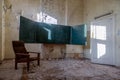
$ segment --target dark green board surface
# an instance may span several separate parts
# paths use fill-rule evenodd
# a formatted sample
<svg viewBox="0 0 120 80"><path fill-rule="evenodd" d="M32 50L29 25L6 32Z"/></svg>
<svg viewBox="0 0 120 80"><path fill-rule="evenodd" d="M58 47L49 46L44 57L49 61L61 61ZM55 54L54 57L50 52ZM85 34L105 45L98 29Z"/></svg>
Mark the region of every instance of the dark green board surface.
<svg viewBox="0 0 120 80"><path fill-rule="evenodd" d="M70 26L60 25L50 24L38 22L36 22L21 16L20 19L20 31L19 40L21 40L25 42L26 43L48 43L63 44L70 44L81 45L85 45L86 39L85 35L86 35L85 25L73 26L75 27Z"/></svg>
<svg viewBox="0 0 120 80"><path fill-rule="evenodd" d="M33 21L23 17L20 17L20 29L19 33L20 31L19 39L25 42L30 43L36 43L36 31L37 25L36 27L36 22Z"/></svg>
<svg viewBox="0 0 120 80"><path fill-rule="evenodd" d="M52 30L53 32L53 27L52 29L51 25L43 23L37 23L36 37L36 43L53 43L54 42L53 39L54 41L52 34L53 36ZM50 39L49 37L50 35Z"/></svg>
<svg viewBox="0 0 120 80"><path fill-rule="evenodd" d="M53 29L54 41L55 43L68 44L70 43L69 39L70 41L70 31L71 27L69 26L59 25L55 25L54 29L53 27L54 31Z"/></svg>
<svg viewBox="0 0 120 80"><path fill-rule="evenodd" d="M73 26L71 30L71 37L72 35L71 40L71 44L76 44L85 45L86 41L87 34L86 31L87 33L86 26L87 25L82 24L84 25L81 25Z"/></svg>
<svg viewBox="0 0 120 80"><path fill-rule="evenodd" d="M69 43L70 35L69 37L70 33L69 35L70 31L70 29L69 31L70 27L61 25L50 24L42 23L37 23L37 28L36 32L37 30L36 37L36 42L39 43L51 43L64 44L68 44Z"/></svg>

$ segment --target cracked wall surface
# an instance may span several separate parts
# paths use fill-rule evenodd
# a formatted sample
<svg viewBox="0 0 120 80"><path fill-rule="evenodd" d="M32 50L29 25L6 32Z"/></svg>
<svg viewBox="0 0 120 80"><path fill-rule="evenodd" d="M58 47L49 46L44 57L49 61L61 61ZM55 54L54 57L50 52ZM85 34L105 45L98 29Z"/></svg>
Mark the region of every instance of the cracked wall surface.
<svg viewBox="0 0 120 80"><path fill-rule="evenodd" d="M2 53L2 1L0 1L0 53ZM0 62L2 58L2 54L0 54Z"/></svg>
<svg viewBox="0 0 120 80"><path fill-rule="evenodd" d="M3 10L4 0L0 0L0 64L4 58L4 11Z"/></svg>
<svg viewBox="0 0 120 80"><path fill-rule="evenodd" d="M83 0L67 0L67 4L66 2L67 8L67 24L70 25L76 25L83 24Z"/></svg>

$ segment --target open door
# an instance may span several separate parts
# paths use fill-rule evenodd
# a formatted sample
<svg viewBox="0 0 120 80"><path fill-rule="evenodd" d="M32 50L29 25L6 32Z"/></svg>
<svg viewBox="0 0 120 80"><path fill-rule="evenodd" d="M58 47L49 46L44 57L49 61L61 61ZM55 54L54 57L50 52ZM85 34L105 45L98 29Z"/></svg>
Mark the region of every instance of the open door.
<svg viewBox="0 0 120 80"><path fill-rule="evenodd" d="M113 23L114 23L113 17L111 16L106 17L100 18L96 20L91 23L91 59L93 63L107 64L111 65L115 65L115 62L114 61L115 59L114 54L115 56L114 47L115 49L114 44L115 39L114 36L114 29L115 27Z"/></svg>

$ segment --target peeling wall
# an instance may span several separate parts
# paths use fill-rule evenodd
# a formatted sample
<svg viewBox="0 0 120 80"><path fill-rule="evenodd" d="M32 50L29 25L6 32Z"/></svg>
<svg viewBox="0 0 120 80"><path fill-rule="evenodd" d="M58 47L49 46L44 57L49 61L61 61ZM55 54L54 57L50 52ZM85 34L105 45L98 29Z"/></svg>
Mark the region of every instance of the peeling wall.
<svg viewBox="0 0 120 80"><path fill-rule="evenodd" d="M54 17L57 21L57 24L65 24L65 10L66 12L65 7L65 1L67 0L41 0L41 5L40 3L41 8L41 12L46 14L52 17L53 19Z"/></svg>
<svg viewBox="0 0 120 80"><path fill-rule="evenodd" d="M120 66L120 57L119 59L120 53L120 36L118 35L118 31L120 31L120 21L119 23L120 19L120 0L84 0L84 23L87 23L88 29L90 28L90 21L91 23L94 19L94 17L107 13L113 10L113 14L115 18L115 27L114 25L115 31L115 57L116 61L115 59L116 65ZM89 49L86 49L85 53L86 51L86 57L91 58L90 51Z"/></svg>
<svg viewBox="0 0 120 80"><path fill-rule="evenodd" d="M67 25L76 25L83 24L83 0L68 0L66 1L67 3L66 2L67 7L66 5L67 11L67 16L66 14L67 18Z"/></svg>
<svg viewBox="0 0 120 80"><path fill-rule="evenodd" d="M2 59L2 0L0 0L0 62Z"/></svg>
<svg viewBox="0 0 120 80"><path fill-rule="evenodd" d="M4 7L4 0L2 0L2 61L4 58L5 52L4 47L5 49L5 35L4 37L5 33L5 20Z"/></svg>
<svg viewBox="0 0 120 80"><path fill-rule="evenodd" d="M81 45L66 45L66 57L69 58L83 58L83 46Z"/></svg>
<svg viewBox="0 0 120 80"><path fill-rule="evenodd" d="M4 0L0 0L0 63L4 58L4 35L3 37L4 33L4 13L3 8Z"/></svg>
<svg viewBox="0 0 120 80"><path fill-rule="evenodd" d="M5 10L5 58L12 58L14 57L14 53L12 47L12 40L18 40L19 38L19 27L20 15L22 15L33 20L37 19L36 18L36 14L39 13L40 9L39 3L40 5L40 0L5 0L4 4Z"/></svg>
<svg viewBox="0 0 120 80"><path fill-rule="evenodd" d="M64 58L65 56L64 55L66 48L67 47L63 44L43 44L42 48L44 51L43 50L44 56L43 54L44 59L55 59Z"/></svg>
<svg viewBox="0 0 120 80"><path fill-rule="evenodd" d="M39 14L41 12L46 14L56 19L58 24L62 24L73 25L81 24L83 21L83 0L51 0L4 0L4 4L5 20L5 26L4 24L5 29L4 32L5 30L4 38L5 36L4 44L4 48L5 58L12 58L14 57L14 53L12 47L12 40L19 40L19 31L20 15L21 15L33 20L37 20L37 14ZM27 50L32 51L37 51L42 53L43 54L44 54L44 50L40 47L42 47L48 50L45 51L49 51L49 49L51 46L50 44L49 48L44 45L40 44L26 44L26 46ZM59 51L61 54L61 48L65 48L65 45L61 45L58 47L57 45L53 45L54 47L53 46L54 51L53 54L56 53L58 53L59 56ZM75 49L78 47L72 47ZM56 55L52 57L58 57ZM69 51L69 46L68 49Z"/></svg>

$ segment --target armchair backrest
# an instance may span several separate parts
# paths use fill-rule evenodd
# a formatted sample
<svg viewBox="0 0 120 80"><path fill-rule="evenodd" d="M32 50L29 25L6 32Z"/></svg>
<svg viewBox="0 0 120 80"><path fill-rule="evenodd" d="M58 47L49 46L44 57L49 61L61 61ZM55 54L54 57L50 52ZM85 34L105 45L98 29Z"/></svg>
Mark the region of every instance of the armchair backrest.
<svg viewBox="0 0 120 80"><path fill-rule="evenodd" d="M12 42L14 53L27 53L27 50L26 49L23 41L12 41Z"/></svg>

